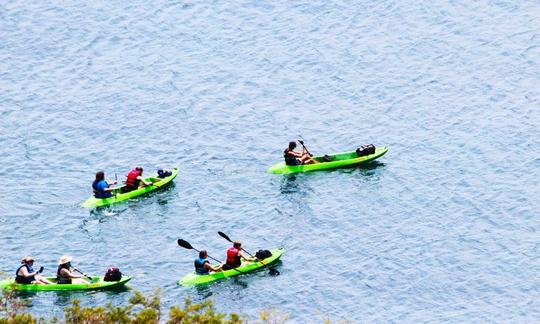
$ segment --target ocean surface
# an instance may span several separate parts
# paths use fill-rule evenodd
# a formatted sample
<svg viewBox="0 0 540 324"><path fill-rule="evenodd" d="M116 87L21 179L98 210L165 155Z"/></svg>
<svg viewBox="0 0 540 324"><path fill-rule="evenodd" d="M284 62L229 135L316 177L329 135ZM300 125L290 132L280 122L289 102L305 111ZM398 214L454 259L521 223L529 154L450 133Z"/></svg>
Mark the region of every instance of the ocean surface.
<svg viewBox="0 0 540 324"><path fill-rule="evenodd" d="M540 2L536 1L194 1L155 1L0 1L0 211L0 269L10 277L26 254L34 255L47 274L54 274L59 256L69 254L80 269L99 275L112 265L133 276L130 287L149 294L159 287L165 307L181 304L187 295L198 301L213 299L219 312L238 312L253 320L262 310L275 308L295 322L321 322L327 317L336 322L478 322L525 323L540 322ZM178 237L222 260L229 243L217 235L217 230L242 241L249 252L281 246L287 248L276 275L267 270L220 282L202 289L180 287L175 283L191 270L196 253L177 246ZM160 167L180 166L180 174L171 188L107 209L92 211L79 207L90 195L95 172L104 169L107 178L123 180L130 169L140 164L148 175ZM265 169L280 161L288 141L302 137L312 153L322 154L352 150L365 143L391 147L386 156L364 167L286 176L268 174ZM59 314L76 297L85 305L126 304L130 291L79 293L40 293L24 296L32 313L46 317Z"/></svg>

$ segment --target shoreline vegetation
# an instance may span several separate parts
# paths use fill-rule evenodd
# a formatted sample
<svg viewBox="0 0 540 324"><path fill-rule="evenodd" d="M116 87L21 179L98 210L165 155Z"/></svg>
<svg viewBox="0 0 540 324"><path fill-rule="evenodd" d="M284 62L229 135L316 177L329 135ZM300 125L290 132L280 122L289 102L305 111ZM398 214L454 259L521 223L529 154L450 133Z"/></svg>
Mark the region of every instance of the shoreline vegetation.
<svg viewBox="0 0 540 324"><path fill-rule="evenodd" d="M35 324L58 323L74 324L123 323L127 324L136 323L166 323L170 324L183 323L227 324L254 323L263 323L276 324L288 322L288 317L274 310L265 310L261 312L259 319L251 321L246 317L236 313L220 313L215 310L213 301L207 300L200 303L193 303L189 297L185 299L183 306L170 306L168 315L164 315L161 304L160 291L156 290L153 294L146 296L136 290L126 306L115 306L110 302L102 306L82 307L79 299L73 299L72 305L64 308L64 318L51 318L37 317L27 311L25 301L19 298L16 291L4 289L0 297L0 324ZM323 323L331 323L328 319Z"/></svg>

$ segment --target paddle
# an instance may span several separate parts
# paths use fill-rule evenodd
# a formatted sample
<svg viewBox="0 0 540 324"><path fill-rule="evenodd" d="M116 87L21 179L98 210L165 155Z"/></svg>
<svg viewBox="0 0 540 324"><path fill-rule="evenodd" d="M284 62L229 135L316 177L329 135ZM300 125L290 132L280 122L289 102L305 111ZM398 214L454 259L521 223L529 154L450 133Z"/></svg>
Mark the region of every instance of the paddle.
<svg viewBox="0 0 540 324"><path fill-rule="evenodd" d="M115 188L113 189L114 195L115 199L117 196L117 189L118 189L120 188ZM117 174L116 172L115 175L115 183L116 181L115 185L118 185Z"/></svg>
<svg viewBox="0 0 540 324"><path fill-rule="evenodd" d="M88 279L89 279L91 283L93 282L93 278L82 272L76 268L73 268L73 270L81 274L87 278Z"/></svg>
<svg viewBox="0 0 540 324"><path fill-rule="evenodd" d="M303 141L299 139L298 141L302 146L306 152L307 152L310 157L311 157L314 155L310 153L306 146L305 146Z"/></svg>
<svg viewBox="0 0 540 324"><path fill-rule="evenodd" d="M233 243L233 241L224 233L220 231L218 231L218 234L225 239L230 242ZM264 265L266 264L261 260L255 257L250 253L243 248L240 249L242 250L252 257L252 258L256 259Z"/></svg>
<svg viewBox="0 0 540 324"><path fill-rule="evenodd" d="M182 239L178 239L177 241L178 245L186 249L190 249L200 252L200 251L196 249L188 242ZM209 258L221 264L223 263L223 262L217 259L216 259L209 255L207 255ZM245 273L235 268L232 269L235 270L240 273L244 274Z"/></svg>

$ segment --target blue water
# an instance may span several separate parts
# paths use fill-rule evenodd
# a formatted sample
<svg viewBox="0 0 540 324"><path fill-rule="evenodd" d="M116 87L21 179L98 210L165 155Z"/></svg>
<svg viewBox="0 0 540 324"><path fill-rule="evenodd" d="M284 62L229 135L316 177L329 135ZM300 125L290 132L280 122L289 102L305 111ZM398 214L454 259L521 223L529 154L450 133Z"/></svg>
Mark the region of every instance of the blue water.
<svg viewBox="0 0 540 324"><path fill-rule="evenodd" d="M73 254L75 265L89 273L102 273L111 264L134 276L131 287L148 293L160 286L165 307L181 303L188 294L198 301L213 298L219 311L237 311L252 319L263 309L276 308L293 322L321 322L326 315L334 321L379 322L540 322L540 184L540 3L536 1L450 1L445 3L414 1L246 1L181 2L161 1L52 2L0 1L0 178L4 187L0 195L0 268L11 276L20 258L30 253L51 275L61 254ZM229 244L215 233L220 230L243 242L248 251L282 246L287 249L275 277L267 270L199 289L176 286L176 281L192 269L193 252L176 246L180 237L222 259ZM110 179L117 173L120 179L137 164L149 172L160 166L181 166L180 175L169 189L110 209L93 212L78 207L91 193L90 184L96 171L103 168ZM312 152L321 154L354 149L365 142L390 147L388 155L365 167L291 176L268 175L265 170L279 160L288 141L302 136ZM59 315L72 298L80 298L85 305L126 304L130 292L40 293L27 296L30 311L41 316Z"/></svg>

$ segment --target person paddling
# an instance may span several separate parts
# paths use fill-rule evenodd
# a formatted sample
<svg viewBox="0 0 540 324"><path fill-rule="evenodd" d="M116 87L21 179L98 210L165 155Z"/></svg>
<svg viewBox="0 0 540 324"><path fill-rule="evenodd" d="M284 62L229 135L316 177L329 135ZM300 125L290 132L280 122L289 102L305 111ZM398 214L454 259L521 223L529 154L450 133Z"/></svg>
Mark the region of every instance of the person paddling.
<svg viewBox="0 0 540 324"><path fill-rule="evenodd" d="M40 266L40 269L35 272L33 268L34 258L30 256L27 256L21 260L22 265L16 270L16 276L15 281L20 284L51 284L53 283L40 275L43 272L44 268Z"/></svg>
<svg viewBox="0 0 540 324"><path fill-rule="evenodd" d="M288 148L284 150L284 154L285 164L288 165L293 166L305 164L311 164L318 163L314 159L313 160L304 145L302 152L297 152L293 150L297 147L296 141L290 141L288 147Z"/></svg>
<svg viewBox="0 0 540 324"><path fill-rule="evenodd" d="M59 263L57 270L57 284L88 284L89 282L82 278L84 275L80 273L76 273L77 269L71 266L72 257L65 255L60 258Z"/></svg>
<svg viewBox="0 0 540 324"><path fill-rule="evenodd" d="M206 250L202 250L199 252L199 256L198 258L194 260L195 272L196 274L201 275L207 275L211 272L210 271L214 272L218 272L222 271L221 266L217 266L217 267L212 266L208 260L208 255Z"/></svg>
<svg viewBox="0 0 540 324"><path fill-rule="evenodd" d="M227 252L227 256L226 263L222 266L223 270L228 270L236 268L240 266L241 266L241 261L242 258L248 261L254 261L254 259L249 257L243 252L242 247L242 243L239 241L234 241L233 246L228 249Z"/></svg>
<svg viewBox="0 0 540 324"><path fill-rule="evenodd" d="M93 181L92 186L95 198L99 198L100 199L112 197L112 191L115 189L110 186L118 183L116 180L112 182L110 184L105 180L105 176L103 171L98 171L96 174L94 182Z"/></svg>
<svg viewBox="0 0 540 324"><path fill-rule="evenodd" d="M130 171L127 176L126 182L124 187L122 187L122 193L125 193L138 189L141 183L145 186L153 185L152 184L152 182L146 181L142 175L143 173L143 168L141 167L136 167L136 168Z"/></svg>

